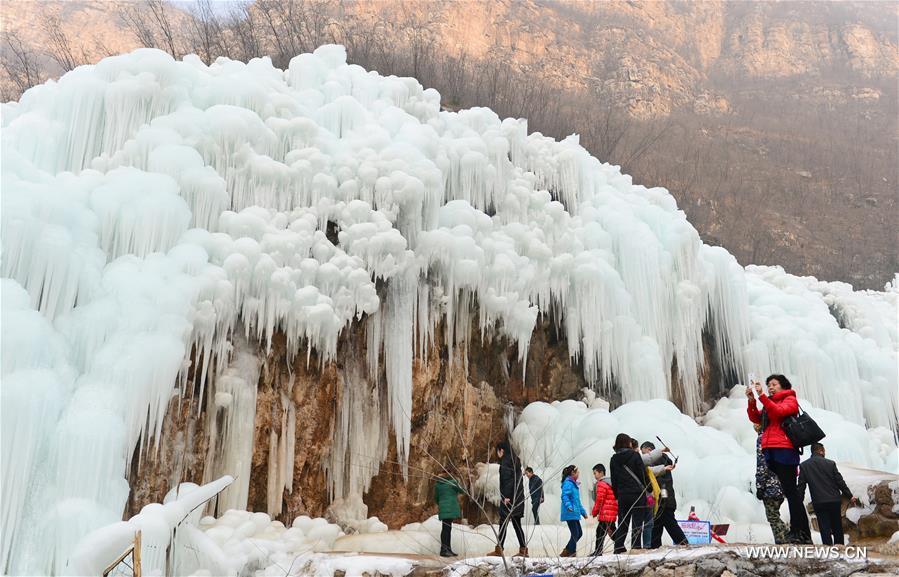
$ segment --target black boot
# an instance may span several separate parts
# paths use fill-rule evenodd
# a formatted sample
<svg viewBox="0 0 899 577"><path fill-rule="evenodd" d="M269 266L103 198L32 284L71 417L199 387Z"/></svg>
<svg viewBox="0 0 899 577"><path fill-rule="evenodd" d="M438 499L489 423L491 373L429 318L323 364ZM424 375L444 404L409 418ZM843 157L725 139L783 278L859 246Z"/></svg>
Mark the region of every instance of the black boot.
<svg viewBox="0 0 899 577"><path fill-rule="evenodd" d="M804 534L800 534L789 532L783 542L785 544L798 544L803 545L808 544L812 544L812 541L810 535Z"/></svg>

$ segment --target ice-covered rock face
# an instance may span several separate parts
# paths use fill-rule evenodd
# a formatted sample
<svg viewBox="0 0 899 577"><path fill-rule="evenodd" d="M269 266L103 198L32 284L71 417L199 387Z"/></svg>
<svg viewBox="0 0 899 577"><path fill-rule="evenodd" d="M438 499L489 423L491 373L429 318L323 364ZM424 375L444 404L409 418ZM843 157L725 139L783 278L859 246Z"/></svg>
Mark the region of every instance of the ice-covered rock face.
<svg viewBox="0 0 899 577"><path fill-rule="evenodd" d="M370 380L386 375L386 406L366 417L375 423L339 431L342 445L366 446L383 455L384 443L372 442L368 431L393 430L401 461L409 451L413 358L426 350L442 320L447 347L464 347L472 325L517 344L522 362L538 315L551 313L564 329L572 357L600 393L616 386L624 401L679 397L687 414L698 412L703 330L711 333L730 380L748 370L785 372L816 405L868 425L896 429L896 292L862 293L792 277L777 269L742 269L724 249L705 246L666 190L633 185L630 177L590 156L573 136L559 142L527 130L526 120L500 119L489 109L441 112L439 95L408 78L383 77L346 63L343 47L327 46L294 58L286 72L262 58L245 64L222 59L208 67L191 55L179 63L160 51L140 50L73 70L58 81L36 87L2 109L3 440L3 568L36 573L57 570L80 532L120 516L129 489L124 479L136 443L154 446L172 392L188 390L187 376L225 410L239 406L239 386L252 372L230 366L235 330L267 346L280 330L296 355L315 349L324 362L336 355L338 337L354 319L365 319ZM213 373L236 378L220 390L204 390ZM335 487L364 487L367 479L333 480ZM55 555L37 555L38 543L54 543ZM223 462L247 463L234 453Z"/></svg>

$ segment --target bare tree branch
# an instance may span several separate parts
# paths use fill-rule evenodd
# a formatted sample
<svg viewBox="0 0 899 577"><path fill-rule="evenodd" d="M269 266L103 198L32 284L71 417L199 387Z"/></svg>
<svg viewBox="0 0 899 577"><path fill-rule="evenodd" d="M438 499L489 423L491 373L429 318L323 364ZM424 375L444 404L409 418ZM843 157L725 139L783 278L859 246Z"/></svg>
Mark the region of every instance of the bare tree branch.
<svg viewBox="0 0 899 577"><path fill-rule="evenodd" d="M17 32L13 31L4 31L2 35L3 45L2 67L5 73L12 82L18 94L10 94L9 97L17 96L40 82L42 73L36 55L32 49L25 44ZM7 95L3 95L6 100Z"/></svg>

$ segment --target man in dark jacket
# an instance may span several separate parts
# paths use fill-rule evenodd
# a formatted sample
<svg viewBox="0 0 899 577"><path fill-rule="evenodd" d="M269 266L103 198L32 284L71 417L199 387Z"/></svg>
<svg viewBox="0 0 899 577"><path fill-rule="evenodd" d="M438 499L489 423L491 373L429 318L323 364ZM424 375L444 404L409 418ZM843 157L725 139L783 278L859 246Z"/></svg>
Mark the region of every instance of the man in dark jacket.
<svg viewBox="0 0 899 577"><path fill-rule="evenodd" d="M544 500L543 485L542 479L536 475L531 467L526 467L525 474L528 478L529 488L529 492L531 500L532 511L535 525L540 525L538 509Z"/></svg>
<svg viewBox="0 0 899 577"><path fill-rule="evenodd" d="M663 455L662 460L665 466L663 471L656 475L660 488L660 504L653 525L651 541L651 548L657 548L661 547L662 534L663 530L667 531L675 545L688 545L687 539L675 518L676 503L675 490L673 486L673 471L676 466L667 455Z"/></svg>
<svg viewBox="0 0 899 577"><path fill-rule="evenodd" d="M672 543L676 545L687 545L687 537L674 518L674 511L677 507L677 500L674 496L674 480L672 474L676 465L666 453L669 449L665 447L658 449L650 441L645 441L641 447L644 464L660 463L659 467L653 467L653 472L659 484L659 504L658 511L652 521L652 535L649 544L643 543L643 549L657 549L662 546L662 530L667 531ZM653 508L649 508L650 513Z"/></svg>
<svg viewBox="0 0 899 577"><path fill-rule="evenodd" d="M508 442L504 441L496 445L496 450L499 461L499 480L501 500L499 510L500 515L499 522L500 526L497 545L492 555L502 556L504 543L508 526L511 522L519 544L519 556L528 556L524 533L521 524L521 519L524 515L525 496L524 491L524 483L520 461L511 449Z"/></svg>
<svg viewBox="0 0 899 577"><path fill-rule="evenodd" d="M825 458L825 447L819 443L814 443L811 448L812 454L808 459L800 464L800 472L798 480L798 490L800 498L804 498L806 485L809 487L813 508L816 515L823 544L827 545L844 544L844 537L841 519L841 495L849 499L851 503L856 503L857 499L852 494L838 470L834 461Z"/></svg>

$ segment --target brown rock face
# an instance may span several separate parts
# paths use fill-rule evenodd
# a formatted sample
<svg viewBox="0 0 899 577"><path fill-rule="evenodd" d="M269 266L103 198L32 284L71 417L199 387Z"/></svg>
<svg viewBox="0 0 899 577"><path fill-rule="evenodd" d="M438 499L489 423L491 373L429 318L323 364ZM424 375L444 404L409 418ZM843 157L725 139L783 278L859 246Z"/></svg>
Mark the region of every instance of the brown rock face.
<svg viewBox="0 0 899 577"><path fill-rule="evenodd" d="M258 391L251 479L247 506L249 510L270 512L287 523L302 514L321 516L327 506L328 494L324 470L320 466L330 448L336 405L341 393L335 363L329 363L320 369L321 361L314 352L307 361L302 351L289 361L284 334L280 334L274 339L271 353L265 359L260 376ZM272 464L281 438L290 433L285 426L285 416L292 406L295 413L295 443L292 492L284 491L281 499L276 495L275 480L269 477L278 475L277 467Z"/></svg>
<svg viewBox="0 0 899 577"><path fill-rule="evenodd" d="M161 502L165 494L179 481L202 482L204 462L207 445L205 418L198 418L198 408L194 397L174 396L170 401L163 424L162 438L158 444L153 440L146 446L135 448L132 458L129 482L131 490L124 514L125 519L137 514L144 505L154 502Z"/></svg>
<svg viewBox="0 0 899 577"><path fill-rule="evenodd" d="M519 410L529 402L574 398L585 384L580 368L568 362L567 343L556 336L549 322L544 322L532 336L525 372L517 357L517 349L501 341L481 341L475 337L468 350L468 373L462 370L465 361L461 351L457 351L452 370L448 367L445 347L435 347L427 362L416 361L414 376L412 433L408 481L402 484L402 471L396 460L395 444L391 441L388 458L365 497L370 515L377 516L391 527L420 520L437 512L433 501L433 476L445 469L461 480L464 486L470 489L477 474L475 463L493 461L493 449L496 443L507 438L508 431L504 419L509 411ZM463 512L470 523L481 523L493 508L482 500L465 499L466 508Z"/></svg>
<svg viewBox="0 0 899 577"><path fill-rule="evenodd" d="M883 541L890 538L899 528L899 513L893 512L895 506L893 492L889 486L888 480L868 488L869 500L874 506L874 511L867 515L861 517L857 525L844 517L843 522L846 533L854 540L875 539Z"/></svg>
<svg viewBox="0 0 899 577"><path fill-rule="evenodd" d="M382 412L388 404L364 371L355 370L366 351L364 322L352 325L341 339L336 360L322 365L320 357L300 351L290 358L284 335L275 335L270 351L257 350L262 362L256 393L255 425L247 509L266 512L287 524L299 515L326 516L333 497L329 477L363 467L373 479L363 498L370 516L376 516L393 528L435 514L432 477L446 468L469 489L477 476L476 463L490 461L496 443L507 438L507 416L531 402L576 398L586 385L580 366L571 364L564 336L558 334L551 319L542 318L532 337L525 367L517 358L517 347L501 339L473 336L466 351L458 347L450 364L446 345L432 345L427 358L414 360L411 441L406 474L399 462L393 431L385 425L379 433L386 444L386 459L355 454L352 445L344 457L338 454L338 429L342 426L340 410L350 391L370 393ZM199 390L190 387L191 394L172 398L158 449L150 448L135 456L131 474L132 491L125 517L133 515L146 503L158 501L180 480L201 483L212 479L207 451L209 430L222 430L208 426L208 402L198 406ZM707 341L707 365L703 375L704 395L717 395L718 368ZM464 514L470 523L484 522L493 512L491 504L467 498ZM620 392L615 384L601 393L615 405L620 404ZM443 343L442 327L437 328L436 342ZM365 415L352 413L349 420L362 420ZM214 389L205 391L204 398L214 397Z"/></svg>

